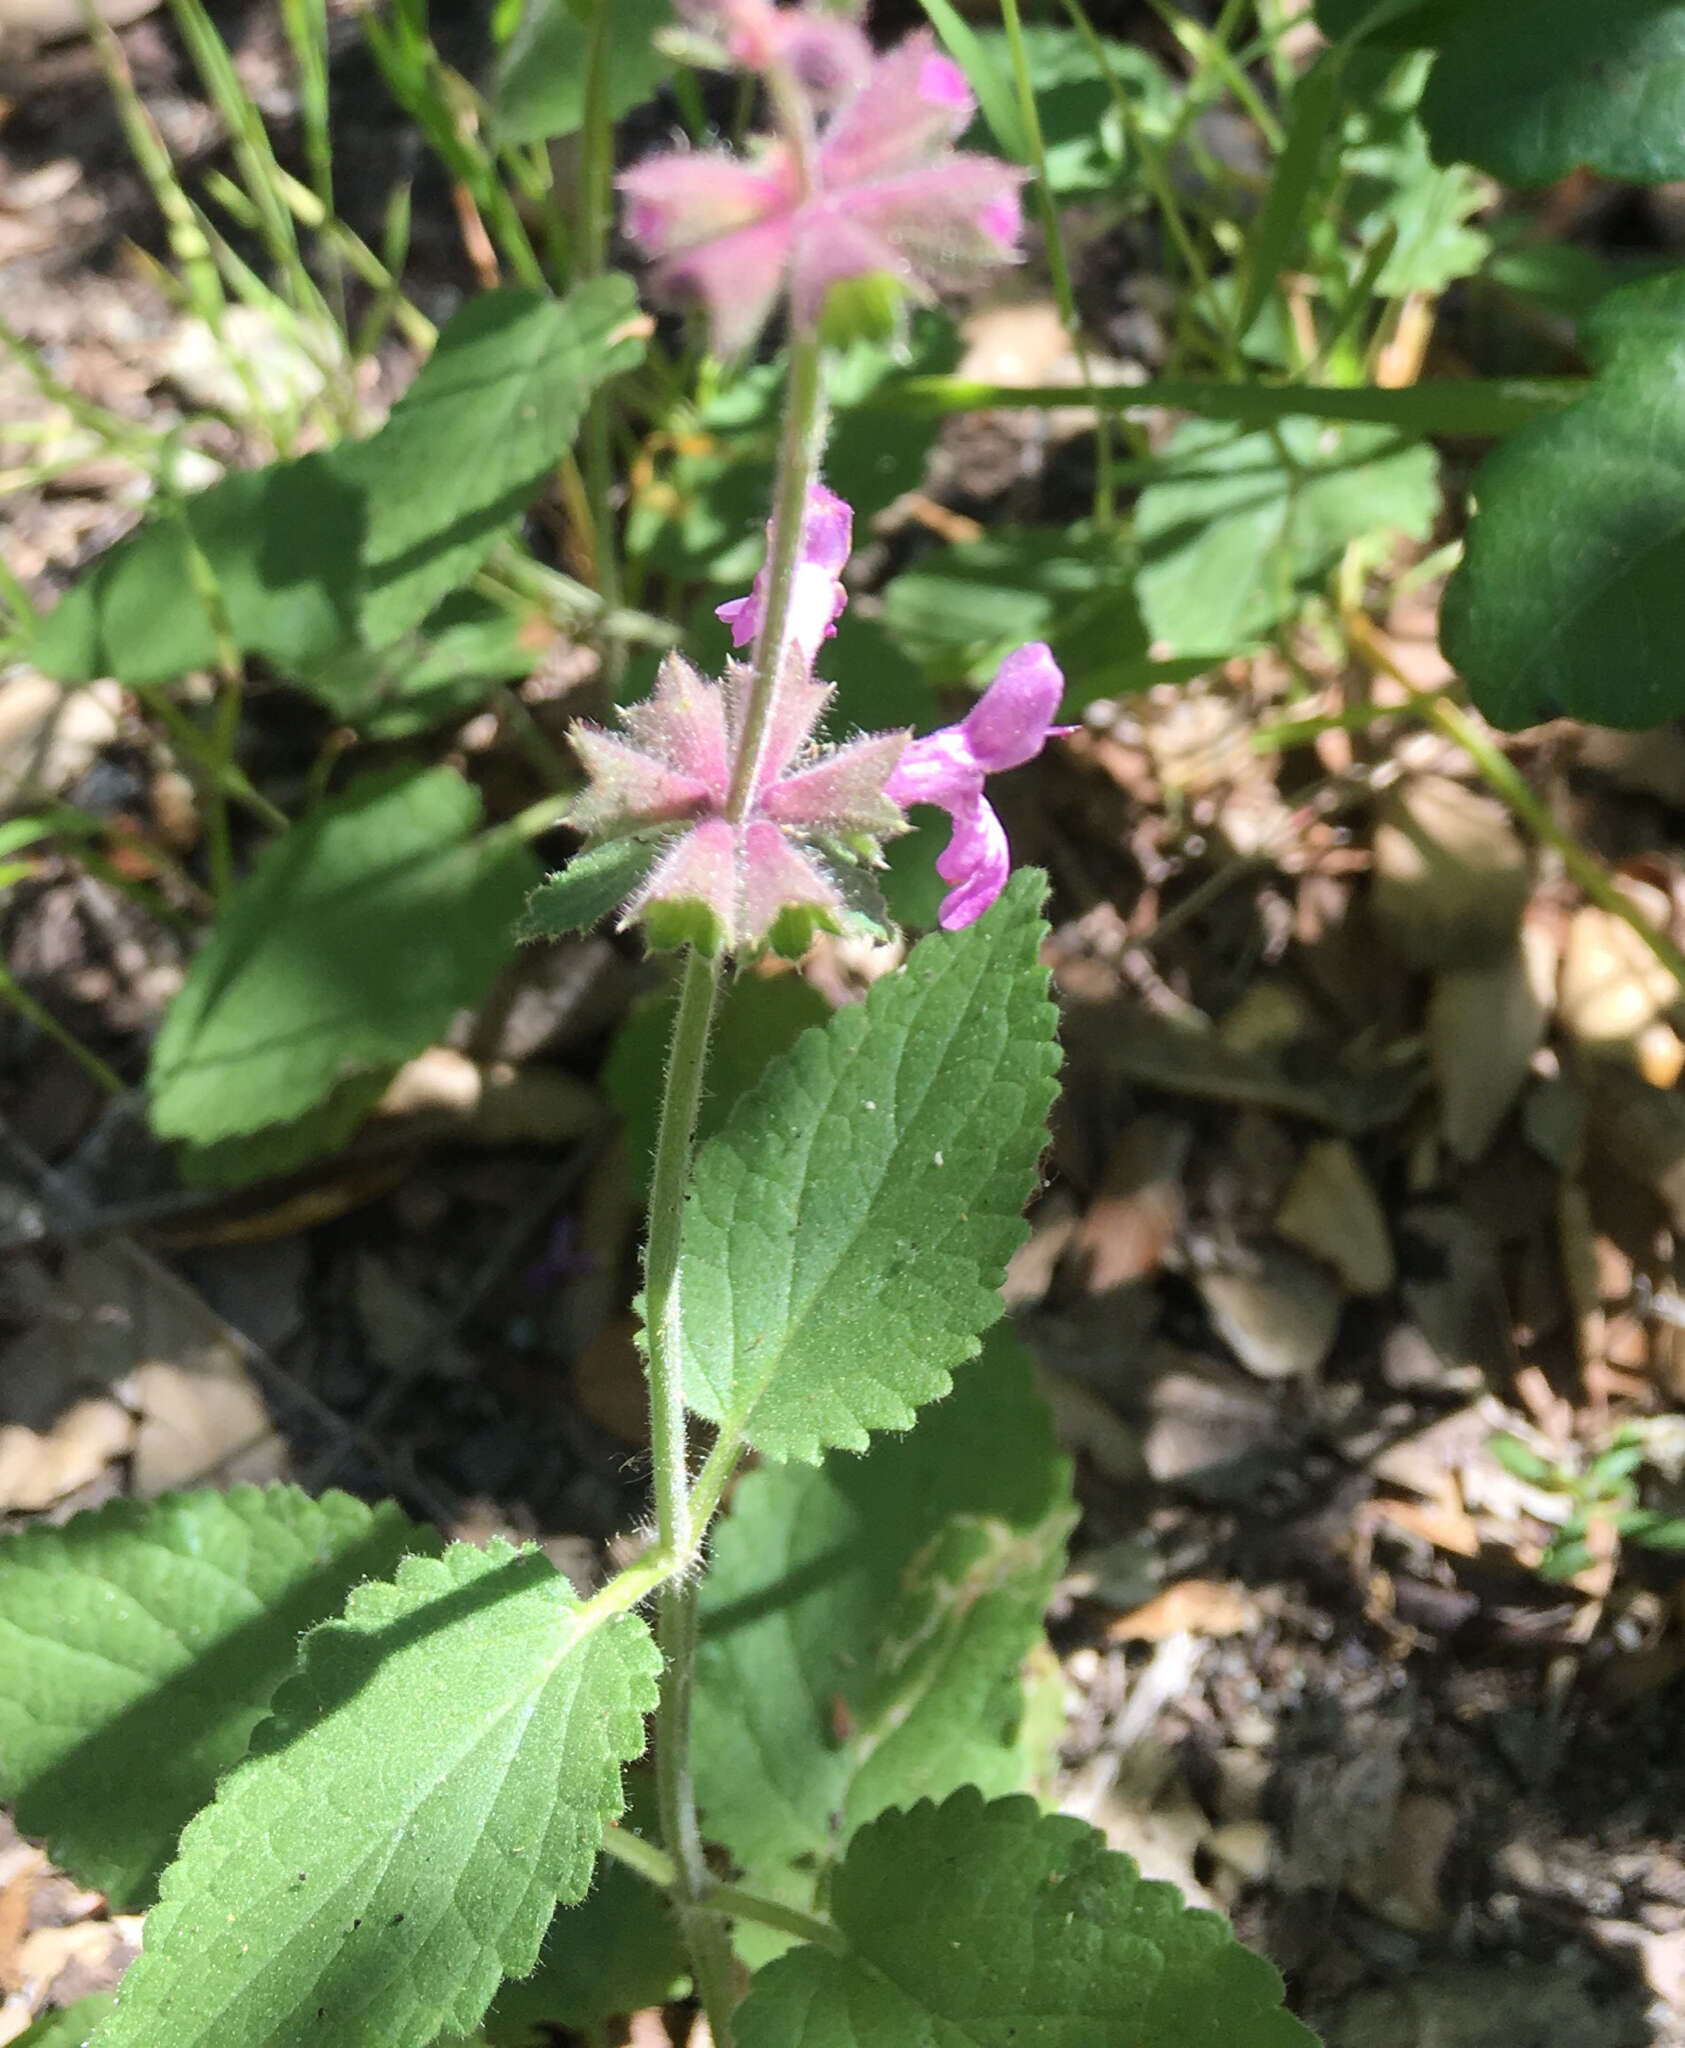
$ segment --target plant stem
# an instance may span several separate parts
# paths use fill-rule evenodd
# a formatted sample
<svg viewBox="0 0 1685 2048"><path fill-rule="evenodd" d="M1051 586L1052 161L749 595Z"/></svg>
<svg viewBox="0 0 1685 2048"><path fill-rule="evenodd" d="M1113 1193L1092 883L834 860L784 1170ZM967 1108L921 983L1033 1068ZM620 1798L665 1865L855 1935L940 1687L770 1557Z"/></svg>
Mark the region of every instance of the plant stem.
<svg viewBox="0 0 1685 2048"><path fill-rule="evenodd" d="M1035 171L1038 208L1042 218L1047 259L1061 321L1071 341L1085 393L1092 396L1094 379L1074 295L1070 269L1048 170L1044 136L1024 42L1018 0L1001 0L1001 12L1025 130ZM1112 422L1109 414L1097 410L1095 434L1096 458L1095 514L1101 524L1110 524L1115 515L1115 492L1112 471Z"/></svg>
<svg viewBox="0 0 1685 2048"><path fill-rule="evenodd" d="M692 1714L698 1633L698 1581L682 1574L663 1585L658 1612L657 1640L665 1661L655 1728L658 1809L664 1842L674 1860L673 1904L715 2048L733 2048L732 2012L736 2003L732 1954L727 1923L708 1907L713 1884L704 1856L690 1763Z"/></svg>
<svg viewBox="0 0 1685 2048"><path fill-rule="evenodd" d="M709 1896L710 1909L781 1930L814 1945L840 1950L843 1944L833 1924L777 1901L766 1899L733 1884L714 1884ZM664 1891L673 1889L676 1874L673 1860L652 1842L618 1827L611 1827L604 1835L601 1851Z"/></svg>
<svg viewBox="0 0 1685 2048"><path fill-rule="evenodd" d="M659 1547L680 1564L689 1558L695 1538L690 1519L683 1391L678 1354L679 1242L708 1046L720 976L719 957L707 958L694 948L688 951L672 1038L651 1181L650 1214L645 1264L645 1294L652 1456Z"/></svg>
<svg viewBox="0 0 1685 2048"><path fill-rule="evenodd" d="M766 568L766 589L761 626L752 651L753 679L726 806L726 815L734 824L743 818L759 781L766 736L780 676L780 661L789 621L792 589L802 542L809 491L818 474L827 421L818 335L797 333L791 338L786 406L778 462Z"/></svg>
<svg viewBox="0 0 1685 2048"><path fill-rule="evenodd" d="M77 1040L54 1016L22 987L4 966L0 966L0 999L34 1028L64 1051L107 1093L115 1098L127 1094L127 1085L110 1066Z"/></svg>
<svg viewBox="0 0 1685 2048"><path fill-rule="evenodd" d="M599 275L607 265L613 162L613 137L609 90L611 0L597 0L588 48L577 237L577 273L582 279ZM623 590L612 504L613 472L609 400L606 391L598 387L589 401L584 426L584 471L589 505L596 586L606 606L619 607ZM624 647L610 642L603 649L609 686L613 689L624 666Z"/></svg>
<svg viewBox="0 0 1685 2048"><path fill-rule="evenodd" d="M1685 990L1685 954L1665 932L1657 928L1617 883L1602 862L1558 822L1512 763L1472 715L1440 693L1421 690L1407 678L1382 645L1366 615L1346 607L1343 619L1348 640L1370 666L1388 675L1408 693L1411 711L1439 728L1466 752L1485 784L1541 843L1550 846L1562 860L1564 869L1591 902L1624 922Z"/></svg>
<svg viewBox="0 0 1685 2048"><path fill-rule="evenodd" d="M669 1572L660 1589L656 1635L664 1660L655 1730L658 1805L663 1839L674 1861L676 1911L717 2048L731 2048L732 1962L724 1924L702 1909L711 1882L704 1857L690 1766L690 1733L697 1631L696 1584L690 1573L700 1536L691 1509L678 1329L680 1238L711 1026L720 977L720 960L692 948L687 955L667 1072L651 1183L650 1216L645 1265L645 1313L652 1455L659 1552Z"/></svg>

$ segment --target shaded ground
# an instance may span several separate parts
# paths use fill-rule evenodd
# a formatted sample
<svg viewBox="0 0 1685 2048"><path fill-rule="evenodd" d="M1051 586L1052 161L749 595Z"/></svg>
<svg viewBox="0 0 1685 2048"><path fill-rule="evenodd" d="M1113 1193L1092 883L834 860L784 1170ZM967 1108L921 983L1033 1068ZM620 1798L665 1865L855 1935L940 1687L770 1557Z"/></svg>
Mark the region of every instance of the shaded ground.
<svg viewBox="0 0 1685 2048"><path fill-rule="evenodd" d="M1685 1864L1679 1853L1685 1607L1673 1553L1619 1542L1618 1512L1676 1510L1685 1451L1676 1259L1685 1142L1674 990L1615 917L1588 908L1477 787L1462 753L1405 711L1395 676L1438 689L1434 581L1411 584L1402 558L1368 582L1355 658L1320 634L1174 693L1096 711L1075 739L1001 789L1018 856L1049 870L1069 1060L1045 1187L1007 1290L1077 1463L1084 1518L1050 1628L1068 1683L1065 1798L1148 1868L1229 1909L1335 2048L1624 2048L1685 2042ZM396 1495L460 1535L518 1531L588 1581L643 1510L638 1385L626 1318L637 1250L627 1151L598 1081L606 1047L652 975L631 946L598 938L531 954L339 1162L231 1197L183 1189L135 1115L27 1024L1 1020L0 1513L62 1517L120 1491L269 1472ZM119 247L155 231L86 52L73 45L0 72L0 289L7 318L80 394L154 425L194 403L176 314ZM182 887L180 931L138 912L113 879L52 857L0 909L11 973L83 1043L134 1084L202 906ZM162 738L116 690L43 706L38 678L0 677L0 774L34 748L34 778L192 867L199 831ZM1673 732L1628 742L1546 728L1512 750L1558 818L1623 873L1653 920L1680 934L1685 743ZM112 1974L135 1934L14 1842L0 1844L0 2036ZM919 506L885 537L905 560L945 514L1065 517L1081 452L1004 414L950 429ZM6 560L43 600L134 516L124 465L89 461L6 499ZM418 296L435 313L471 284L449 202L399 123L354 122L372 193L415 166ZM166 31L153 21L125 38L134 71L173 147L190 159L217 145ZM495 718L449 742L494 797L527 773ZM972 347L1035 353L1031 379L1060 369L1056 321L972 326ZM281 787L310 749L258 698L251 770ZM288 119L279 61L254 10L240 59ZM1624 1442L1639 1447L1613 1491L1590 1484L1593 1460ZM1315 720L1363 701L1394 710L1355 735ZM812 964L827 990L854 987L863 963L833 954ZM539 690L528 711L556 739L567 707ZM1296 734L1261 754L1252 734L1291 715ZM42 413L8 368L0 403ZM1104 245L1083 288L1107 300ZM341 90L374 98L350 57Z"/></svg>

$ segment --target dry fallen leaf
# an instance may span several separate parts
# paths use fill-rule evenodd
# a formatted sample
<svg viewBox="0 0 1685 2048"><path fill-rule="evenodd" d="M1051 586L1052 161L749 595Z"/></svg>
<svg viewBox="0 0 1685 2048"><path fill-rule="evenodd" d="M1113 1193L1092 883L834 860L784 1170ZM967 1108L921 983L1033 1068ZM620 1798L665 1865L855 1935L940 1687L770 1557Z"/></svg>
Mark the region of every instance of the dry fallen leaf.
<svg viewBox="0 0 1685 2048"><path fill-rule="evenodd" d="M1529 925L1490 964L1438 974L1429 1004L1428 1035L1439 1099L1441 1136L1454 1156L1468 1164L1481 1157L1524 1086L1546 1028L1555 955L1547 932Z"/></svg>
<svg viewBox="0 0 1685 2048"><path fill-rule="evenodd" d="M1260 1620L1257 1602L1243 1587L1221 1581L1190 1579L1173 1584L1140 1607L1111 1621L1104 1630L1107 1642L1158 1642L1178 1633L1211 1639L1248 1633Z"/></svg>
<svg viewBox="0 0 1685 2048"><path fill-rule="evenodd" d="M1278 1235L1332 1267L1350 1294L1367 1297L1386 1293L1394 1282L1396 1267L1386 1220L1374 1188L1348 1140L1333 1137L1308 1146L1274 1219Z"/></svg>
<svg viewBox="0 0 1685 2048"><path fill-rule="evenodd" d="M1372 911L1385 939L1410 965L1429 970L1465 969L1490 964L1508 947L1519 924L1529 890L1527 855L1504 807L1491 799L1441 775L1421 775L1402 782L1382 800L1373 837Z"/></svg>
<svg viewBox="0 0 1685 2048"><path fill-rule="evenodd" d="M1559 976L1558 1011L1563 1026L1576 1041L1591 1050L1610 1051L1634 1047L1643 1035L1682 995L1671 971L1659 961L1637 932L1616 914L1593 904L1577 909L1569 925ZM1665 930L1671 907L1662 891L1629 880L1622 885L1648 923Z"/></svg>
<svg viewBox="0 0 1685 2048"><path fill-rule="evenodd" d="M1332 1346L1341 1314L1341 1296L1335 1281L1322 1268L1288 1249L1265 1245L1248 1267L1211 1268L1196 1275L1196 1284L1218 1335L1245 1367L1260 1379L1282 1380L1306 1376L1319 1368Z"/></svg>

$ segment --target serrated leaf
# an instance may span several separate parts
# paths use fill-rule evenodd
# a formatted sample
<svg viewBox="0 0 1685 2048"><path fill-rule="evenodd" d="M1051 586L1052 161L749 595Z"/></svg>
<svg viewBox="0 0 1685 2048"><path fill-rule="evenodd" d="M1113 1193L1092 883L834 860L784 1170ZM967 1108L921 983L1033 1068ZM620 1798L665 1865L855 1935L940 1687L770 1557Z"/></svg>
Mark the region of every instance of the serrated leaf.
<svg viewBox="0 0 1685 2048"><path fill-rule="evenodd" d="M1221 423L1190 419L1177 429L1166 455L1178 472L1148 486L1138 501L1135 527L1143 561L1136 589L1154 643L1173 656L1228 657L1255 643L1319 586L1352 540L1385 530L1425 539L1438 512L1437 458L1431 446L1404 441L1385 428L1288 419L1274 433L1242 432Z"/></svg>
<svg viewBox="0 0 1685 2048"><path fill-rule="evenodd" d="M538 874L524 846L502 834L469 838L480 811L478 794L454 771L444 767L369 776L286 832L267 849L224 905L208 943L195 959L154 1044L150 1080L152 1122L160 1134L204 1146L303 1116L353 1075L392 1068L440 1036L457 1010L478 1000L509 956L511 927Z"/></svg>
<svg viewBox="0 0 1685 2048"><path fill-rule="evenodd" d="M707 1834L730 1850L756 1889L813 1894L830 1862L857 1829L887 1807L945 1795L968 1781L992 1794L1025 1789L1034 1766L1025 1746L1023 1664L1036 1642L1073 1518L1069 1473L1021 1345L999 1324L946 1398L927 1411L909 1434L877 1439L863 1458L835 1452L819 1467L763 1468L742 1481L715 1535L704 1589L695 1717L695 1774Z"/></svg>
<svg viewBox="0 0 1685 2048"><path fill-rule="evenodd" d="M469 716L499 686L529 676L552 629L532 615L526 617L465 591L447 598L422 624L379 649L354 643L312 665L299 684L343 722L355 726L369 740L399 741Z"/></svg>
<svg viewBox="0 0 1685 2048"><path fill-rule="evenodd" d="M794 974L767 976L738 975L718 1005L710 1043L707 1088L698 1118L697 1135L699 1143L723 1127L735 1105L764 1072L771 1060L791 1047L804 1030L826 1023L832 1010L809 982ZM654 1151L676 996L670 993L638 1005L622 1025L602 1073L609 1099L624 1121L630 1165L640 1189L646 1189Z"/></svg>
<svg viewBox="0 0 1685 2048"><path fill-rule="evenodd" d="M1587 397L1557 418L1520 431L1481 466L1473 483L1476 511L1466 537L1464 560L1447 588L1441 616L1441 642L1485 716L1510 729L1565 714L1612 726L1655 727L1685 708L1685 420L1685 329L1667 318L1681 294L1675 275L1614 294L1599 316L1611 364Z"/></svg>
<svg viewBox="0 0 1685 2048"><path fill-rule="evenodd" d="M100 2048L424 2048L442 2031L476 2028L501 1978L532 1969L555 1903L584 1895L604 1828L622 1810L621 1765L643 1747L642 1714L653 1705L658 1654L642 1623L627 1614L590 1626L569 1586L540 1553L495 1543L483 1551L456 1544L439 1559L408 1559L393 1582L359 1588L340 1620L307 1637L298 1676L282 1688L245 1761L188 1829L148 1922L145 1950L121 1985L117 2010L96 2039Z"/></svg>
<svg viewBox="0 0 1685 2048"><path fill-rule="evenodd" d="M498 141L504 146L543 141L576 133L584 120L590 33L588 23L564 0L525 0L519 23L497 62L491 105ZM614 0L608 50L608 113L615 120L651 96L671 68L671 62L653 42L658 33L674 23L672 0Z"/></svg>
<svg viewBox="0 0 1685 2048"><path fill-rule="evenodd" d="M635 892L663 852L660 838L645 833L614 839L576 854L563 869L545 879L531 894L513 935L517 941L531 941L588 931L627 901Z"/></svg>
<svg viewBox="0 0 1685 2048"><path fill-rule="evenodd" d="M312 1500L293 1487L171 1494L152 1502L121 1501L75 1517L61 1529L35 1527L0 1544L0 1796L13 1803L20 1827L49 1841L55 1859L126 1911L146 1904L186 1822L211 1796L219 1776L239 1761L278 1684L294 1670L299 1634L340 1610L349 1589L364 1578L390 1574L403 1554L434 1541L389 1504L375 1510L341 1493Z"/></svg>
<svg viewBox="0 0 1685 2048"><path fill-rule="evenodd" d="M603 378L636 360L641 344L614 336L637 310L630 280L609 275L581 286L561 301L521 289L489 292L469 301L441 333L436 349L378 433L295 461L234 474L185 502L180 516L214 574L238 649L306 680L312 665L354 646L381 648L422 623L443 596L465 583L532 500L572 441L590 393ZM215 664L216 644L190 572L187 542L176 519L163 514L106 555L45 620L30 647L34 665L62 680L79 682L110 674L142 688Z"/></svg>
<svg viewBox="0 0 1685 2048"><path fill-rule="evenodd" d="M689 1969L666 1895L606 1853L599 1858L589 1894L579 1903L558 1908L545 1935L537 1967L530 1976L506 1982L495 1998L482 2031L494 2048L546 2048L558 2026L580 2031L599 2029L606 2020L664 2003L684 1989ZM635 1769L626 1774L628 1811L620 1826L655 1829L655 1793L647 1770Z"/></svg>
<svg viewBox="0 0 1685 2048"><path fill-rule="evenodd" d="M723 1130L700 1149L681 1240L680 1336L687 1401L770 1457L813 1461L823 1448L863 1449L872 1430L908 1428L919 1405L942 1394L1000 1311L998 1285L1017 1242L1056 1087L1055 1013L1038 958L1044 878L1021 870L998 903L970 930L922 940L905 965L775 1063Z"/></svg>
<svg viewBox="0 0 1685 2048"><path fill-rule="evenodd" d="M1467 0L1440 28L1440 53L1422 101L1422 117L1440 161L1472 161L1513 185L1549 184L1584 165L1609 177L1651 183L1685 176L1685 0L1531 0L1522 8L1506 0Z"/></svg>
<svg viewBox="0 0 1685 2048"><path fill-rule="evenodd" d="M841 1953L805 1947L765 1967L738 2015L738 2048L1133 2048L1314 2048L1314 2036L1280 2007L1281 1981L1268 1962L1239 1946L1219 1915L1187 1908L1172 1885L1143 1881L1130 1858L1107 1850L1099 1832L1075 1818L1042 1815L1029 1798L986 1802L969 1788L946 1801L884 1816L857 1835L833 1881L832 1916L847 1945Z"/></svg>

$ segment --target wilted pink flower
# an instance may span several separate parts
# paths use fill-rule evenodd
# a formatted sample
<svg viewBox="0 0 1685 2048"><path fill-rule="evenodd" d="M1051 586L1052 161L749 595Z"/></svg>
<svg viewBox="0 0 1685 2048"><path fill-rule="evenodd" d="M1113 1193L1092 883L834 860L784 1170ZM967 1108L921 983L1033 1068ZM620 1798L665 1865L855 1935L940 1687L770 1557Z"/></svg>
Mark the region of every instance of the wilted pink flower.
<svg viewBox="0 0 1685 2048"><path fill-rule="evenodd" d="M839 577L850 555L852 539L852 508L822 483L810 487L804 518L801 544L790 596L784 644L798 647L808 667L813 665L825 640L833 636L848 597ZM734 647L751 646L762 626L773 533L770 521L768 527L769 560L756 575L750 595L717 607L715 614L731 628Z"/></svg>
<svg viewBox="0 0 1685 2048"><path fill-rule="evenodd" d="M870 62L862 82L844 91L820 130L811 162L790 138L769 140L747 161L714 151L675 152L648 158L622 176L627 232L654 261L656 288L704 301L718 352L731 355L753 342L785 291L798 329L813 330L832 286L846 279L885 273L915 295L928 296L932 283L959 282L981 268L1017 259L1022 169L950 146L971 120L975 102L962 74L923 30ZM799 22L808 16L741 1L746 33L785 17Z"/></svg>
<svg viewBox="0 0 1685 2048"><path fill-rule="evenodd" d="M1050 724L1064 691L1064 678L1045 643L1031 643L1005 657L992 683L962 722L908 743L885 786L885 793L899 805L930 804L948 810L954 822L951 839L937 863L937 873L952 886L940 910L942 928L956 931L975 922L1000 894L1009 876L1010 860L1004 828L983 794L986 775L1024 764L1040 752L1047 739L1074 729Z"/></svg>
<svg viewBox="0 0 1685 2048"><path fill-rule="evenodd" d="M824 858L823 841L878 840L905 828L900 811L883 790L907 739L905 732L876 735L831 748L815 745L812 733L832 691L809 678L805 661L792 651L782 673L752 797L741 821L725 816L732 767L741 741L752 673L731 662L722 684L703 679L676 653L665 657L652 698L621 713L627 738L582 723L571 736L589 777L589 787L568 817L583 832L611 837L669 824L678 828L622 916L628 924L660 904L701 904L710 915L725 949L740 950L764 943L784 909L806 907L833 924L846 912L844 897Z"/></svg>

